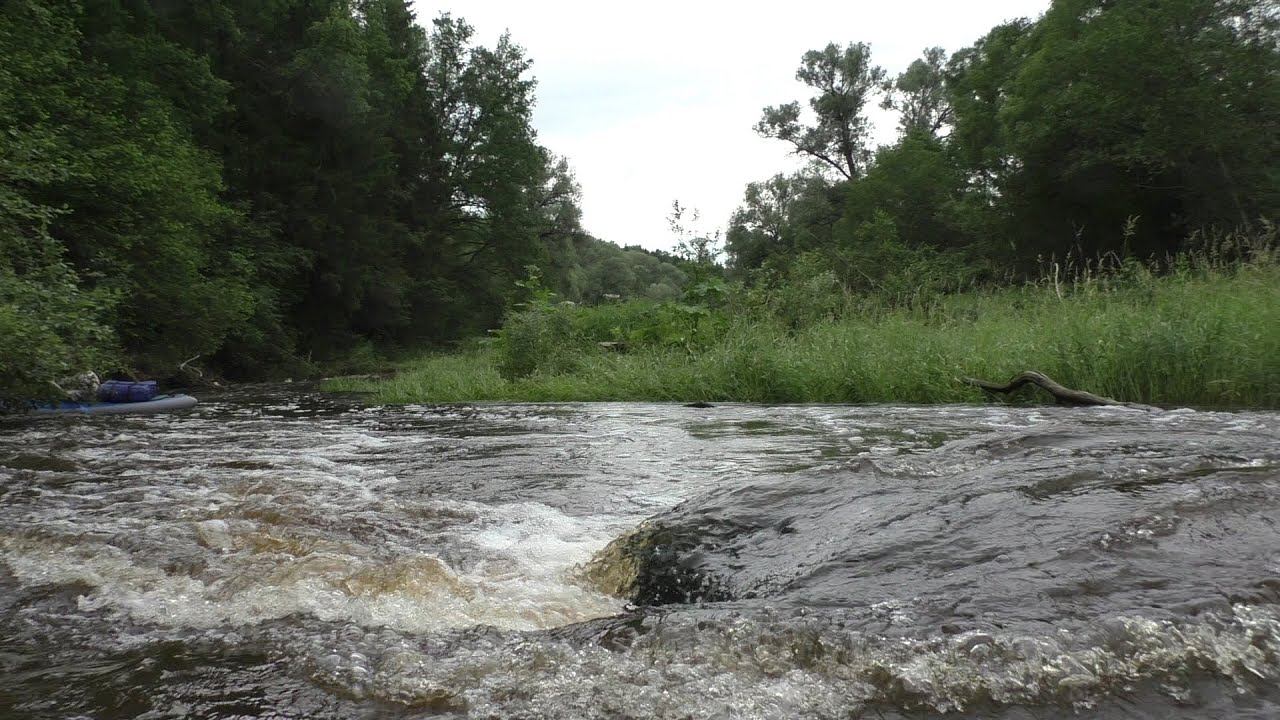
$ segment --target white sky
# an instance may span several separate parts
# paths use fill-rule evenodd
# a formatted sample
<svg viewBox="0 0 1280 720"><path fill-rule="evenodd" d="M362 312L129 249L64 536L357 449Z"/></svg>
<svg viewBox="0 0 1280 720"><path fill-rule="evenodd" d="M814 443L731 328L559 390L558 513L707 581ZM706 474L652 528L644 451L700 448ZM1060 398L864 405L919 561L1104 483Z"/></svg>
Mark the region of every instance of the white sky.
<svg viewBox="0 0 1280 720"><path fill-rule="evenodd" d="M833 43L866 42L872 45L873 61L895 76L928 47L938 45L952 51L971 44L999 22L1020 17L1036 17L1048 7L1048 0L796 0L768 3L653 0L634 4L580 0L415 0L419 21L425 24L443 11L465 19L477 29L477 41L490 46L504 29L528 52L538 84L534 122L541 144L570 160L583 191L584 226L595 236L620 244L668 249L674 244L666 223L673 199L702 211L701 232L724 228L747 183L802 166L783 142L761 138L751 130L766 106L810 97L794 76L803 52ZM896 118L876 107L872 114L882 143L894 139Z"/></svg>

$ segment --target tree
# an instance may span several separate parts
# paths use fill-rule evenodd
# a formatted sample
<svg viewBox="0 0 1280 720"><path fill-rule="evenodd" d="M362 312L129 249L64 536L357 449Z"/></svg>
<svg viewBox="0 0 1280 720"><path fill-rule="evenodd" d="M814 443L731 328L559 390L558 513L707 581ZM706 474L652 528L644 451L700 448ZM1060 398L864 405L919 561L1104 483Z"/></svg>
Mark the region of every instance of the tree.
<svg viewBox="0 0 1280 720"><path fill-rule="evenodd" d="M222 187L218 160L195 141L192 127L209 125L225 107L226 86L211 74L208 61L161 38L145 5L92 2L51 6L25 0L6 4L0 17L9 69L3 81L5 135L39 139L39 150L27 156L27 178L11 189L30 204L57 209L41 230L57 244L57 251L45 255L71 267L81 290L115 298L114 328L136 366L151 372L166 372L190 356L215 351L249 311L253 301L244 282L245 258L220 242L238 222L237 214L219 200Z"/></svg>
<svg viewBox="0 0 1280 720"><path fill-rule="evenodd" d="M1006 128L1000 114L1009 93L1009 86L1030 51L1027 40L1034 24L1025 20L1018 20L995 27L970 47L959 50L950 57L944 83L953 113L953 128L948 138L948 148L971 175L971 188L994 198L1005 178L1016 168L1018 161L1012 154Z"/></svg>
<svg viewBox="0 0 1280 720"><path fill-rule="evenodd" d="M77 37L72 17L27 3L13 2L0 9L0 54L6 61L0 69L0 205L0 406L52 395L50 381L71 373L118 362L108 315L113 299L109 294L82 291L77 274L66 261L64 246L49 234L49 229L66 211L36 198L40 190L56 182L70 167L61 150L66 141L57 127L29 116L32 87L51 88L60 94L68 90L58 79L78 69ZM39 105L40 110L71 100L63 96Z"/></svg>
<svg viewBox="0 0 1280 720"><path fill-rule="evenodd" d="M936 137L942 129L951 123L954 117L945 85L947 54L942 47L933 47L925 50L923 58L915 60L906 71L884 87L885 97L881 106L900 112L899 129L903 136L914 131L927 133Z"/></svg>
<svg viewBox="0 0 1280 720"><path fill-rule="evenodd" d="M684 270L696 282L721 273L719 259L721 252L720 231L707 232L700 228L699 223L701 215L697 209L682 205L676 199L672 204L672 210L667 219L668 226L676 240L675 255L681 260Z"/></svg>
<svg viewBox="0 0 1280 720"><path fill-rule="evenodd" d="M758 134L792 143L795 153L807 156L823 167L834 170L845 179L854 179L860 176L869 162L871 150L867 147L870 126L863 113L867 102L882 85L885 73L881 68L870 64L870 47L862 43L851 44L842 49L832 42L823 49L806 52L796 77L818 93L808 101L815 118L813 126L801 123L801 110L798 101L765 108L762 118L754 128Z"/></svg>
<svg viewBox="0 0 1280 720"><path fill-rule="evenodd" d="M1177 251L1180 240L1199 228L1233 226L1274 215L1280 207L1280 187L1274 171L1280 156L1280 57L1275 44L1276 17L1260 0L1172 0L1160 3L1092 0L1057 0L1038 24L998 28L973 51L959 53L953 61L957 151L989 178L1013 224L1008 235L1019 239L1023 257L1074 251L1090 256L1110 251L1143 256ZM1137 218L1130 233L1120 232L1130 218Z"/></svg>
<svg viewBox="0 0 1280 720"><path fill-rule="evenodd" d="M848 187L842 219L837 231L837 243L847 243L851 234L848 229L871 221L879 214L894 225L896 238L907 248L955 249L964 246L968 240L957 226L954 214L965 190L965 173L948 154L942 142L921 129L914 129L894 145L880 148L876 161L866 177Z"/></svg>
<svg viewBox="0 0 1280 720"><path fill-rule="evenodd" d="M548 282L560 296L573 300L580 299L583 279L581 272L581 248L592 239L581 226L581 190L566 158L558 158L548 152L542 182L537 189L536 205L538 210L538 238L548 257Z"/></svg>
<svg viewBox="0 0 1280 720"><path fill-rule="evenodd" d="M547 152L536 143L531 123L534 81L526 76L530 64L520 48L504 35L492 49L472 45L472 27L446 15L435 19L426 74L432 100L427 110L441 121L440 145L432 149L436 171L427 203L433 208L434 230L445 254L446 267L442 287L451 287L445 295L467 299L446 311L469 317L463 327L497 323L513 282L525 275L525 266L546 264L546 251L539 242L539 188L546 176Z"/></svg>
<svg viewBox="0 0 1280 720"><path fill-rule="evenodd" d="M743 203L732 215L726 235L726 248L730 270L739 275L770 262L784 265L790 255L821 246L822 242L814 227L814 216L819 215L826 204L828 186L819 175L801 172L790 175L778 174L766 181L749 183L744 194Z"/></svg>

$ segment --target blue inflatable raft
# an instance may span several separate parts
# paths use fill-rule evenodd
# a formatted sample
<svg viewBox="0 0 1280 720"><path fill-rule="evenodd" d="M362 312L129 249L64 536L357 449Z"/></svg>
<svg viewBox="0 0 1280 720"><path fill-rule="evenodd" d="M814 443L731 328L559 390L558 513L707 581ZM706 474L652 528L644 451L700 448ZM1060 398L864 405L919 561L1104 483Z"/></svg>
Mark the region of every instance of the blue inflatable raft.
<svg viewBox="0 0 1280 720"><path fill-rule="evenodd" d="M36 414L153 414L188 409L197 405L197 398L184 394L160 395L146 401L124 402L94 402L82 403L66 401L58 403L38 405L32 412Z"/></svg>

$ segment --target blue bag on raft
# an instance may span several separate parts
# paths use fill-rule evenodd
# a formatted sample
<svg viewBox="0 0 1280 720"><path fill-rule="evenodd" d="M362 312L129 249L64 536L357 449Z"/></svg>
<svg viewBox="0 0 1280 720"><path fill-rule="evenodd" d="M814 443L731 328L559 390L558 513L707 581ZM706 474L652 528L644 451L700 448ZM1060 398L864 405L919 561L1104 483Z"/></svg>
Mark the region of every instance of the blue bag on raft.
<svg viewBox="0 0 1280 720"><path fill-rule="evenodd" d="M100 384L96 395L100 401L118 403L142 402L154 399L158 393L157 383L153 381L144 381L138 382L110 380Z"/></svg>

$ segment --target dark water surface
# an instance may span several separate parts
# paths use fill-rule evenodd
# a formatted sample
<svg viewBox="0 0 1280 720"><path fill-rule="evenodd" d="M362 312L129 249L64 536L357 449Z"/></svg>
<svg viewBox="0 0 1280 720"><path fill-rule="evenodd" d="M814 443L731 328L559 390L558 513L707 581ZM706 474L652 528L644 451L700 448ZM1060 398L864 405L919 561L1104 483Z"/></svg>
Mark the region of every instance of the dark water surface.
<svg viewBox="0 0 1280 720"><path fill-rule="evenodd" d="M0 420L0 718L81 717L903 718L932 717L1276 718L1280 708L1280 414L976 407L685 407L645 404L368 408L338 398L278 389L229 392L182 416ZM584 564L618 538L635 577L628 599L606 595L582 578Z"/></svg>

